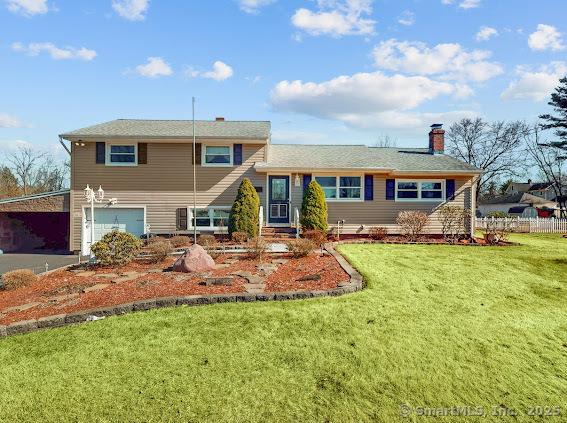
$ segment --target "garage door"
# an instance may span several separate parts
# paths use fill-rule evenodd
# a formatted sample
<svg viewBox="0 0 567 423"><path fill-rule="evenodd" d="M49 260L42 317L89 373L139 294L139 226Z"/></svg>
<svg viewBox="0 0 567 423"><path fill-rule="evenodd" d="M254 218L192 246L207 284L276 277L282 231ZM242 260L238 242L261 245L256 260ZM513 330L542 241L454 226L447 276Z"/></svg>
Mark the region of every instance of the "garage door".
<svg viewBox="0 0 567 423"><path fill-rule="evenodd" d="M144 220L144 208L95 208L95 223L94 227L95 235L95 242L101 239L105 234L115 230L132 233L137 236L141 236L145 233ZM83 254L90 254L90 245L91 231L90 226L91 222L90 213L90 209L85 209L85 214L86 218L83 229Z"/></svg>

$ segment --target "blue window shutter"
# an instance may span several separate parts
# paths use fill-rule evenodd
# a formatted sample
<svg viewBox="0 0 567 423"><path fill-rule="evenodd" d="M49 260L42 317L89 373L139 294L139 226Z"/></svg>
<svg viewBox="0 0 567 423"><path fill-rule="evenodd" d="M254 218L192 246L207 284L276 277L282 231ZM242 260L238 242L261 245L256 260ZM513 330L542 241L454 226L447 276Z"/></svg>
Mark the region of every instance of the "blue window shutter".
<svg viewBox="0 0 567 423"><path fill-rule="evenodd" d="M105 164L105 154L106 156L105 142L96 142L96 164Z"/></svg>
<svg viewBox="0 0 567 423"><path fill-rule="evenodd" d="M234 165L242 165L243 156L242 155L242 144L234 144Z"/></svg>
<svg viewBox="0 0 567 423"><path fill-rule="evenodd" d="M367 201L373 201L373 175L365 175L364 178L364 200Z"/></svg>
<svg viewBox="0 0 567 423"><path fill-rule="evenodd" d="M395 200L395 179L386 179L386 200Z"/></svg>
<svg viewBox="0 0 567 423"><path fill-rule="evenodd" d="M455 191L455 179L447 179L446 182L446 200L452 200L454 199Z"/></svg>
<svg viewBox="0 0 567 423"><path fill-rule="evenodd" d="M310 174L304 174L303 177L303 190L304 192L311 181L312 177L312 175Z"/></svg>

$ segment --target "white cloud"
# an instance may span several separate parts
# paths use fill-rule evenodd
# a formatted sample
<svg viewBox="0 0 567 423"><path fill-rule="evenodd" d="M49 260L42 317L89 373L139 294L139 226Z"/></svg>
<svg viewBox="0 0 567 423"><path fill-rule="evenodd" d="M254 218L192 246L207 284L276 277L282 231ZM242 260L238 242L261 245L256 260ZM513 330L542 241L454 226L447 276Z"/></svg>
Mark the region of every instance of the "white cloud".
<svg viewBox="0 0 567 423"><path fill-rule="evenodd" d="M247 13L252 14L259 14L259 9L268 5L272 4L275 0L238 0L239 5L240 9Z"/></svg>
<svg viewBox="0 0 567 423"><path fill-rule="evenodd" d="M291 19L293 25L311 35L329 35L335 37L340 37L346 35L366 35L373 34L375 21L364 17L372 13L372 0L317 0L318 10L314 11L304 8L297 9Z"/></svg>
<svg viewBox="0 0 567 423"><path fill-rule="evenodd" d="M118 15L128 20L135 21L140 21L145 19L147 11L149 7L149 0L112 0L112 7Z"/></svg>
<svg viewBox="0 0 567 423"><path fill-rule="evenodd" d="M138 65L135 69L138 74L145 77L152 78L156 78L162 76L168 76L174 73L173 72L169 64L160 57L148 57L146 64Z"/></svg>
<svg viewBox="0 0 567 423"><path fill-rule="evenodd" d="M487 80L503 73L502 65L486 60L491 57L491 52L483 50L477 50L467 51L458 44L439 44L431 48L421 42L404 42L391 39L378 44L372 52L376 66L380 68L414 74L425 75L438 75L446 79L467 79L479 82Z"/></svg>
<svg viewBox="0 0 567 423"><path fill-rule="evenodd" d="M14 128L21 127L22 125L21 121L17 118L8 114L4 113L0 113L0 128Z"/></svg>
<svg viewBox="0 0 567 423"><path fill-rule="evenodd" d="M191 67L188 68L185 73L187 76L195 78L198 77L213 79L217 81L223 81L230 78L234 72L232 67L228 65L221 61L214 61L212 70L208 71L198 71Z"/></svg>
<svg viewBox="0 0 567 423"><path fill-rule="evenodd" d="M465 9L467 9L476 8L480 6L481 0L464 0L459 3L459 7Z"/></svg>
<svg viewBox="0 0 567 423"><path fill-rule="evenodd" d="M529 100L538 102L543 101L549 97L559 83L559 79L563 77L567 74L567 62L553 62L548 65L544 65L534 69L526 66L518 66L516 70L519 78L510 82L509 86L506 89L501 95L502 100Z"/></svg>
<svg viewBox="0 0 567 423"><path fill-rule="evenodd" d="M270 101L275 110L287 112L301 113L320 118L338 120L354 127L399 127L420 124L433 117L427 114L410 111L426 102L444 95L462 95L462 87L446 82L438 82L423 76L386 75L380 72L358 73L351 76L341 76L320 83L296 81L281 81L270 92Z"/></svg>
<svg viewBox="0 0 567 423"><path fill-rule="evenodd" d="M486 26L482 26L476 35L476 40L480 42L481 41L487 41L491 38L499 35L499 31L494 28Z"/></svg>
<svg viewBox="0 0 567 423"><path fill-rule="evenodd" d="M39 14L44 14L48 12L47 0L6 0L6 5L9 11L13 13L20 14L29 17Z"/></svg>
<svg viewBox="0 0 567 423"><path fill-rule="evenodd" d="M43 52L49 53L50 57L56 60L62 60L77 59L87 61L93 60L97 55L96 51L82 47L77 49L77 48L70 47L60 48L49 42L37 43L29 43L28 45L18 42L14 42L11 46L14 51L24 53L32 56L36 56Z"/></svg>
<svg viewBox="0 0 567 423"><path fill-rule="evenodd" d="M562 33L558 31L556 27L549 25L539 24L536 31L529 35L528 44L532 50L541 51L548 50L557 51L565 49L565 45L563 44Z"/></svg>
<svg viewBox="0 0 567 423"><path fill-rule="evenodd" d="M413 12L406 10L398 17L398 23L399 23L406 26L410 26L414 24L415 22L415 15Z"/></svg>

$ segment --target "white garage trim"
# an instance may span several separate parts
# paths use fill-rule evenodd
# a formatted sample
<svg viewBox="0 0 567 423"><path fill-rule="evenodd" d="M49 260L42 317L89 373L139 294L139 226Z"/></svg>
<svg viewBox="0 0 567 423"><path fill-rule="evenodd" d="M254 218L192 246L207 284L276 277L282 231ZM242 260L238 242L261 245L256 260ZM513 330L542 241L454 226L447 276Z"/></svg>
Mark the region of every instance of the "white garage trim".
<svg viewBox="0 0 567 423"><path fill-rule="evenodd" d="M82 255L90 255L90 246L87 241L87 237L85 233L87 220L86 221L87 214L87 210L91 209L90 205L83 205L82 208L81 231L81 251ZM134 209L143 210L143 234L147 233L147 210L145 205L126 205L126 204L107 206L109 205L99 205L95 204L95 209ZM96 217L96 210L95 215Z"/></svg>

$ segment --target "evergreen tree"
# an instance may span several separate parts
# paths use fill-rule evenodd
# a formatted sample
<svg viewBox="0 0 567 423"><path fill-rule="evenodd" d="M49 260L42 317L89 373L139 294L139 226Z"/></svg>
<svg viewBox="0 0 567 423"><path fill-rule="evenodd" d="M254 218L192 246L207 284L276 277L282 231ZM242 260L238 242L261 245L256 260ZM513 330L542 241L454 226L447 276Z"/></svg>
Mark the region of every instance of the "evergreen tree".
<svg viewBox="0 0 567 423"><path fill-rule="evenodd" d="M239 187L235 201L232 206L229 218L228 226L229 234L236 232L243 232L247 233L249 237L256 237L258 233L260 199L254 187L248 178L244 178Z"/></svg>
<svg viewBox="0 0 567 423"><path fill-rule="evenodd" d="M555 146L566 148L567 146L567 77L564 77L559 80L560 84L551 95L551 101L547 103L554 108L558 115L556 116L549 114L539 115L540 119L546 120L548 122L541 125L543 129L555 129L555 135L559 137L562 141Z"/></svg>
<svg viewBox="0 0 567 423"><path fill-rule="evenodd" d="M309 184L304 192L301 211L301 225L304 230L318 230L327 231L328 227L327 218L328 220L327 205L324 192L321 186L313 179Z"/></svg>

